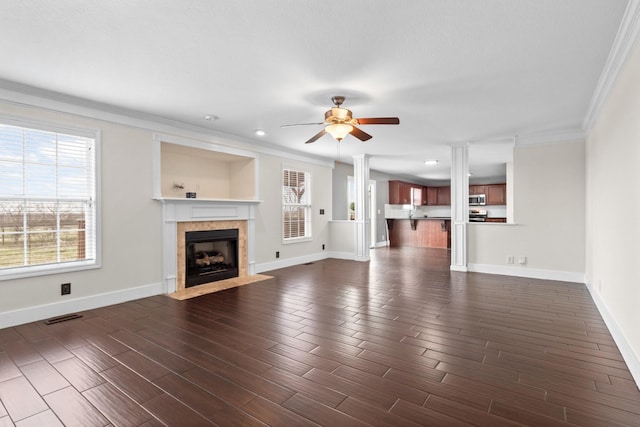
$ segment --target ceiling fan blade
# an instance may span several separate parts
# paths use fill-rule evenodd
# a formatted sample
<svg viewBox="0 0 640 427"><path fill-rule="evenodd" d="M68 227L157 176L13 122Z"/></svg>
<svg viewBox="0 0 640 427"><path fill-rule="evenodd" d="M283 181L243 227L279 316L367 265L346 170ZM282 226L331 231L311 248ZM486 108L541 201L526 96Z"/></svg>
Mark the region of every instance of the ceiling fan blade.
<svg viewBox="0 0 640 427"><path fill-rule="evenodd" d="M395 117L382 117L380 118L358 118L354 120L356 120L358 124L362 125L375 124L385 124L398 125L400 121L399 122L399 118Z"/></svg>
<svg viewBox="0 0 640 427"><path fill-rule="evenodd" d="M325 129L323 129L307 141L306 140L305 144L313 143L327 133Z"/></svg>
<svg viewBox="0 0 640 427"><path fill-rule="evenodd" d="M282 125L279 127L283 128L300 126L313 125L322 125L326 123L324 122L319 122L315 123L315 122L313 123L308 123L292 124Z"/></svg>
<svg viewBox="0 0 640 427"><path fill-rule="evenodd" d="M372 138L372 136L354 126L350 133L353 136L364 142Z"/></svg>

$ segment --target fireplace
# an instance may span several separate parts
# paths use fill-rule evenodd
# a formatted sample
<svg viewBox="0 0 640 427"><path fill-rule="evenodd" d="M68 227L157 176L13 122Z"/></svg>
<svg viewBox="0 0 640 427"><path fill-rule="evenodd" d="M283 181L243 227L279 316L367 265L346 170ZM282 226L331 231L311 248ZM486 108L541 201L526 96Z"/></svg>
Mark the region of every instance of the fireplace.
<svg viewBox="0 0 640 427"><path fill-rule="evenodd" d="M239 229L223 229L217 230L189 231L185 233L185 288L235 277L239 276L238 255L238 247Z"/></svg>
<svg viewBox="0 0 640 427"><path fill-rule="evenodd" d="M205 221L193 221L177 222L175 232L176 240L174 244L175 251L173 256L176 269L176 286L175 291L180 291L188 288L193 290L199 285L216 282L221 283L228 279L242 278L248 275L247 227L248 221L244 220L207 220ZM221 261L220 256L224 257L223 264L235 264L235 268L227 271L214 271L215 264ZM194 276L193 280L188 280L188 276ZM236 243L226 243L228 239ZM231 253L226 253L229 248ZM208 272L206 267L210 267ZM195 269L196 266L201 268Z"/></svg>

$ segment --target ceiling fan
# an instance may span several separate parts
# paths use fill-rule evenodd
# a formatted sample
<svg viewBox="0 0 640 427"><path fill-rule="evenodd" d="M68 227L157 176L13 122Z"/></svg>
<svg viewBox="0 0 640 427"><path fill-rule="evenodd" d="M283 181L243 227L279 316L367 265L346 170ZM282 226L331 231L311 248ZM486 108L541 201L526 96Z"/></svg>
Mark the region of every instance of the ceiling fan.
<svg viewBox="0 0 640 427"><path fill-rule="evenodd" d="M345 99L345 96L333 96L331 99L336 106L325 112L325 121L317 123L310 123L286 125L280 127L287 127L307 125L326 125L325 128L305 142L306 144L314 142L327 133L333 136L336 140L341 141L348 133L362 141L367 141L373 137L355 126L357 125L384 124L399 125L399 118L395 117L369 118L353 118L351 110L341 107Z"/></svg>

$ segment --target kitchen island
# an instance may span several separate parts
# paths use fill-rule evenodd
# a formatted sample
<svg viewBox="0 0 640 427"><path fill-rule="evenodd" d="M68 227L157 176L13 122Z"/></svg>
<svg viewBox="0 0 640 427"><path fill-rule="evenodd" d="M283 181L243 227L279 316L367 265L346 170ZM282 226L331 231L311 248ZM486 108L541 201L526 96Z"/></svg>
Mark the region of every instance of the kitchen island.
<svg viewBox="0 0 640 427"><path fill-rule="evenodd" d="M389 232L390 247L410 246L415 247L438 248L449 249L451 246L451 219L448 217L415 217L411 218L404 218L386 219Z"/></svg>

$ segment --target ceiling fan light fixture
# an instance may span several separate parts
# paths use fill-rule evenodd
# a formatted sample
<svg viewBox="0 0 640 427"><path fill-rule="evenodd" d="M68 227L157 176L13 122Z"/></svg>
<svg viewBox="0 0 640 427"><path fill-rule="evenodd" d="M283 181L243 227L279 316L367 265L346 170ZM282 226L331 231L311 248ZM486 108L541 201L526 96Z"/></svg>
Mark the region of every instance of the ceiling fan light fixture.
<svg viewBox="0 0 640 427"><path fill-rule="evenodd" d="M348 124L341 123L331 124L324 129L330 134L337 140L340 141L349 133L353 130L353 126Z"/></svg>

